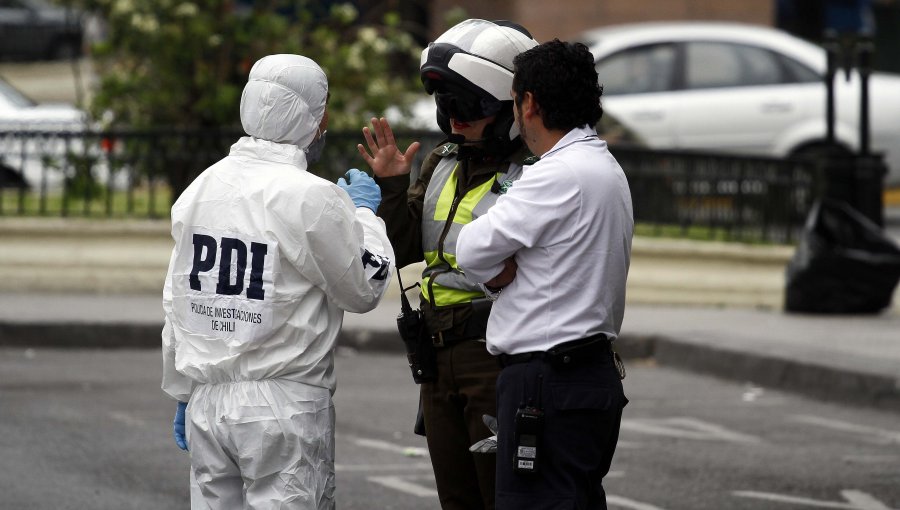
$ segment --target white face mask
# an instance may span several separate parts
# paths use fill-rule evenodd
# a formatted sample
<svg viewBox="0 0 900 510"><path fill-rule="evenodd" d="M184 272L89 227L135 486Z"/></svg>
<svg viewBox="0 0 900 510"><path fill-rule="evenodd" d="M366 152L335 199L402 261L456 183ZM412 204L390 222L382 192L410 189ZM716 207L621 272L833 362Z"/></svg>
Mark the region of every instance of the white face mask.
<svg viewBox="0 0 900 510"><path fill-rule="evenodd" d="M310 164L316 163L320 160L325 144L327 130L324 130L310 145L310 146L305 149L307 162Z"/></svg>

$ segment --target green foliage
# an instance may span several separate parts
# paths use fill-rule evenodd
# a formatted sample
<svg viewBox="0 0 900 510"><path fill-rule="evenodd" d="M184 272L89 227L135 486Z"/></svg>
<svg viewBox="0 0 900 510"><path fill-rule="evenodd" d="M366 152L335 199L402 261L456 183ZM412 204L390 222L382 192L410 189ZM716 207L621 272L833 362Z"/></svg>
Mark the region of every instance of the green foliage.
<svg viewBox="0 0 900 510"><path fill-rule="evenodd" d="M167 217L172 198L170 189L162 184L156 187L145 185L129 191L117 190L110 191L104 188L82 188L80 192L70 191L66 193L59 191L43 195L16 190L0 189L0 217L7 216L36 217L74 217L107 218L146 218L155 219Z"/></svg>
<svg viewBox="0 0 900 510"><path fill-rule="evenodd" d="M774 244L772 240L767 239L763 232L756 232L751 229L736 230L726 227L715 227L703 225L678 225L659 223L636 223L634 229L634 235L642 237L684 239L703 241L734 242L738 241L749 244Z"/></svg>
<svg viewBox="0 0 900 510"><path fill-rule="evenodd" d="M467 12L466 9L460 6L454 6L444 12L443 19L444 29L446 30L467 19L470 17Z"/></svg>
<svg viewBox="0 0 900 510"><path fill-rule="evenodd" d="M97 162L95 157L90 155L78 154L73 152L66 155L70 172L65 178L66 183L65 186L66 193L71 197L89 197L102 198L106 189L96 180L93 170Z"/></svg>
<svg viewBox="0 0 900 510"><path fill-rule="evenodd" d="M380 114L390 105L406 106L406 98L419 89L416 68L420 50L410 36L399 28L399 16L389 12L379 26L360 25L357 10L350 4L337 4L325 13L316 1L255 1L252 8L241 8L232 0L79 0L83 7L99 13L108 23L107 38L92 49L100 80L90 111L107 126L189 128L239 125L238 110L241 93L253 62L266 55L277 53L297 53L313 58L328 74L331 98L328 110L332 129L358 129L372 114Z"/></svg>

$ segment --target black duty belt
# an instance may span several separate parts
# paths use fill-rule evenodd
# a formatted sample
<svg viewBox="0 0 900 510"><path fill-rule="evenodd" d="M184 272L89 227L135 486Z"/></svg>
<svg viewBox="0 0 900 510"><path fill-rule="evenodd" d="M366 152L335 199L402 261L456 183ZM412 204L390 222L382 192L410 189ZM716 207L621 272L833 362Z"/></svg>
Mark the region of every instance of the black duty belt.
<svg viewBox="0 0 900 510"><path fill-rule="evenodd" d="M580 339L558 344L546 351L537 351L514 354L499 354L498 359L501 366L506 367L514 364L525 363L537 359L543 360L553 364L565 366L589 359L599 354L612 353L611 344L605 334L601 333Z"/></svg>
<svg viewBox="0 0 900 510"><path fill-rule="evenodd" d="M480 340L484 338L484 334L483 333L479 335L465 334L457 334L447 331L441 331L443 332L438 332L432 335L432 342L435 347L449 347L466 340Z"/></svg>
<svg viewBox="0 0 900 510"><path fill-rule="evenodd" d="M435 347L448 347L467 340L484 340L485 336L487 321L490 313L491 303L488 299L479 299L471 301L472 312L468 319L460 326L446 330L437 332L432 335L432 342Z"/></svg>

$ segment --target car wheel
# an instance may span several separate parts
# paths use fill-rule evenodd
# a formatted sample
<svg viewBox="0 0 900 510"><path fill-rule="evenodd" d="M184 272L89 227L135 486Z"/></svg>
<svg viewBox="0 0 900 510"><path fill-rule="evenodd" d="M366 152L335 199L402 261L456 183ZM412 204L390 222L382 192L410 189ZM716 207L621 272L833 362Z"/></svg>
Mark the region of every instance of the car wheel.
<svg viewBox="0 0 900 510"><path fill-rule="evenodd" d="M793 150L789 155L790 158L819 160L837 157L844 157L852 155L852 151L842 144L836 143L830 143L823 141L805 144Z"/></svg>
<svg viewBox="0 0 900 510"><path fill-rule="evenodd" d="M8 188L19 189L26 189L29 187L21 172L3 163L0 163L0 190Z"/></svg>
<svg viewBox="0 0 900 510"><path fill-rule="evenodd" d="M79 57L81 53L81 45L79 41L74 39L58 39L51 47L49 58L52 60L70 60Z"/></svg>

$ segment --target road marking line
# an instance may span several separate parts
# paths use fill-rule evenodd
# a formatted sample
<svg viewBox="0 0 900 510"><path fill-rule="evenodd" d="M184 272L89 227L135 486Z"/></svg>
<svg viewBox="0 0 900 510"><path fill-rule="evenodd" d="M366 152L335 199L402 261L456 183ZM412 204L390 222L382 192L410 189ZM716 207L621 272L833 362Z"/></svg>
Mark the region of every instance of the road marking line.
<svg viewBox="0 0 900 510"><path fill-rule="evenodd" d="M894 431L838 420L831 419L810 415L794 415L789 419L792 421L813 425L840 431L854 433L862 435L873 436L879 444L886 444L895 443L900 444L900 432Z"/></svg>
<svg viewBox="0 0 900 510"><path fill-rule="evenodd" d="M438 495L435 489L413 483L408 479L423 478L421 477L381 476L383 477L367 477L367 480L384 486L388 488L392 489L419 497L437 498Z"/></svg>
<svg viewBox="0 0 900 510"><path fill-rule="evenodd" d="M405 456L424 457L428 457L427 449L419 447L414 447L401 445L382 440L355 437L353 436L343 436L340 438L351 442L359 446L384 451L401 454Z"/></svg>
<svg viewBox="0 0 900 510"><path fill-rule="evenodd" d="M607 504L611 506L625 508L635 510L665 510L660 507L618 496L607 494L606 498Z"/></svg>
<svg viewBox="0 0 900 510"><path fill-rule="evenodd" d="M134 427L140 427L144 426L146 422L127 413L121 412L110 412L109 417L126 425Z"/></svg>
<svg viewBox="0 0 900 510"><path fill-rule="evenodd" d="M853 508L857 508L863 510L891 510L885 505L870 495L861 491L849 490L844 490L840 492L844 498L849 502L854 505Z"/></svg>
<svg viewBox="0 0 900 510"><path fill-rule="evenodd" d="M857 454L853 455L846 455L841 458L847 462L854 462L864 464L889 464L900 465L900 456L896 455L882 454Z"/></svg>
<svg viewBox="0 0 900 510"><path fill-rule="evenodd" d="M758 443L762 441L757 437L737 432L727 430L722 426L692 418L682 417L663 419L623 419L621 423L621 429L636 432L669 437L677 437L690 439L726 441L742 443Z"/></svg>
<svg viewBox="0 0 900 510"><path fill-rule="evenodd" d="M335 470L340 472L371 471L377 472L397 470L398 471L431 471L432 467L430 463L425 463L418 462L409 464L335 464Z"/></svg>
<svg viewBox="0 0 900 510"><path fill-rule="evenodd" d="M814 507L853 510L893 510L870 495L860 491L850 490L842 490L841 493L846 502L836 501L824 501L808 498L753 491L734 491L732 494L739 497L751 498Z"/></svg>

